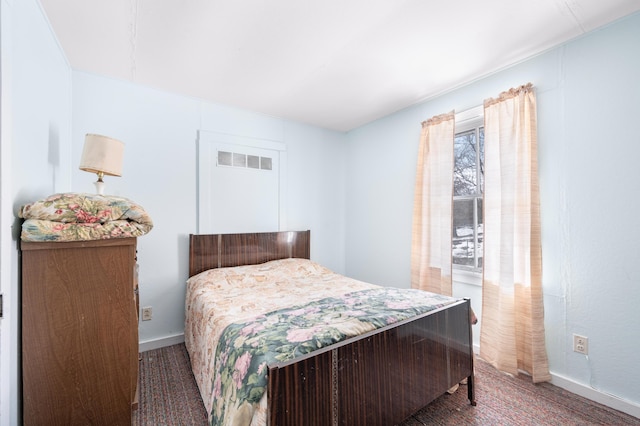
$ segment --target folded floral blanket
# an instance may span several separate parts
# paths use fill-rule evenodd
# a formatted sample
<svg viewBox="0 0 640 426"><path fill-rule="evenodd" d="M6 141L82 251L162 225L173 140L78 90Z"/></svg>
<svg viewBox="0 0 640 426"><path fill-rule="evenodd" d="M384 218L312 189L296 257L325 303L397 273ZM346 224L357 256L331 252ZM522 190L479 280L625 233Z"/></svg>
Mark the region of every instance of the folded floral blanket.
<svg viewBox="0 0 640 426"><path fill-rule="evenodd" d="M18 215L25 220L22 226L21 239L25 241L80 241L116 238L136 237L144 235L152 229L153 223L146 211L140 206L126 198L117 196L80 193L62 193L52 195L44 199L23 206Z"/></svg>

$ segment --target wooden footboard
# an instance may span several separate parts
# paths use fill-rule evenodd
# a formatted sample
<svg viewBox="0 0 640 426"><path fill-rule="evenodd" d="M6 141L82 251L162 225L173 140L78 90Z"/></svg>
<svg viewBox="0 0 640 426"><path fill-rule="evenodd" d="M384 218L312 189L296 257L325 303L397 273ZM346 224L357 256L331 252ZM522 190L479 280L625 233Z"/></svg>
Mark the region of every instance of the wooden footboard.
<svg viewBox="0 0 640 426"><path fill-rule="evenodd" d="M268 400L270 425L391 425L399 423L464 379L468 377L468 394L471 404L475 405L473 370L473 360L469 301L465 300L394 325L351 339L289 362L269 366Z"/></svg>

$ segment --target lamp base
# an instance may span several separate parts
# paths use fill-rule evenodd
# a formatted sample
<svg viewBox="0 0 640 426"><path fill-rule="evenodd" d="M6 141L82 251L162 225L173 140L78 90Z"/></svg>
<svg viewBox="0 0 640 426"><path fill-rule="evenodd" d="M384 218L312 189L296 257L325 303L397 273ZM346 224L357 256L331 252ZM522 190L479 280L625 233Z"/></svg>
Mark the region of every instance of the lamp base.
<svg viewBox="0 0 640 426"><path fill-rule="evenodd" d="M104 195L104 193L105 183L102 181L95 181L94 184L96 188L96 193L100 195Z"/></svg>

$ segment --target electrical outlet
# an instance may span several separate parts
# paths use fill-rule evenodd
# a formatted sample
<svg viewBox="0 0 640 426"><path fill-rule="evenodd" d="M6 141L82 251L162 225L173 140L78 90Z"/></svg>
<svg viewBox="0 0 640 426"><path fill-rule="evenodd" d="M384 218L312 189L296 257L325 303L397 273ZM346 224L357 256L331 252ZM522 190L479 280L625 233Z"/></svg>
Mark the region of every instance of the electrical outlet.
<svg viewBox="0 0 640 426"><path fill-rule="evenodd" d="M576 352L586 355L588 355L588 338L584 336L573 334L573 350Z"/></svg>
<svg viewBox="0 0 640 426"><path fill-rule="evenodd" d="M141 318L143 321L147 321L152 319L152 307L143 307L142 309L142 313Z"/></svg>

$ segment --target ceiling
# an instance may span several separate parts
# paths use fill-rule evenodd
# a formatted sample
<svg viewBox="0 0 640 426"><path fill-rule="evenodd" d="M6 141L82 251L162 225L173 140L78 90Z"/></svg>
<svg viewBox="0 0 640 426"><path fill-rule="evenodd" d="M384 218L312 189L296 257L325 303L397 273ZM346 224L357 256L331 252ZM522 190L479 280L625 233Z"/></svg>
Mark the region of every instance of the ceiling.
<svg viewBox="0 0 640 426"><path fill-rule="evenodd" d="M314 0L39 0L73 69L130 81L146 86L340 131L346 131L465 84L534 55L640 9L639 0Z"/></svg>

